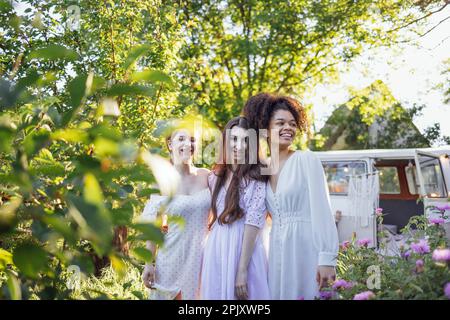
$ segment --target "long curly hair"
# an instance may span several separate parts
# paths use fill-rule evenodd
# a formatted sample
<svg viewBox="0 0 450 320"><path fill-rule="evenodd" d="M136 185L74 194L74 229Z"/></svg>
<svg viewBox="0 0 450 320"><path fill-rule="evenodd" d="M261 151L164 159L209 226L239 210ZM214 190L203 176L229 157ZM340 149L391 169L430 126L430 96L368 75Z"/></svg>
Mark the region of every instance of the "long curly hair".
<svg viewBox="0 0 450 320"><path fill-rule="evenodd" d="M301 133L310 134L309 127L308 117L305 109L301 103L295 99L288 96L279 95L268 93L260 93L251 97L246 103L243 109L243 114L248 120L251 127L255 129L268 129L270 121L274 113L278 110L287 110L292 114Z"/></svg>
<svg viewBox="0 0 450 320"><path fill-rule="evenodd" d="M230 224L243 217L244 213L239 204L240 200L240 194L241 188L246 186L251 179L266 182L269 176L261 175L259 160L254 163L249 163L250 153L256 150L250 150L250 144L247 140L246 160L244 164L238 164L236 170L232 171L232 165L226 162L227 156L226 144L227 134L227 130L231 130L235 126L248 130L250 126L246 118L242 117L235 117L228 122L222 133L223 143L219 161L213 168L212 172L217 178L212 191L212 200L211 209L212 215L209 224L209 229L217 219L220 224ZM217 202L219 194L227 179L228 174L232 175L230 183L225 195L225 209L218 218L217 206ZM257 146L256 152L260 152L259 151ZM254 158L259 159L259 157Z"/></svg>

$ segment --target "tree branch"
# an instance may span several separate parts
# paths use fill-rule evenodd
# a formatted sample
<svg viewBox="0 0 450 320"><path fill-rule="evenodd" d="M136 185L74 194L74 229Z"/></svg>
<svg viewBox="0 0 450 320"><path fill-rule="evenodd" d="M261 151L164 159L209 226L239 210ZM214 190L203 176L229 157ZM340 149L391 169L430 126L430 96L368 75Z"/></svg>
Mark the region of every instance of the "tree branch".
<svg viewBox="0 0 450 320"><path fill-rule="evenodd" d="M418 22L427 18L432 15L441 11L445 8L446 8L449 3L450 5L450 1L446 1L446 2L443 6L436 10L428 13L421 17L407 23L403 25L393 29L387 31L387 33L391 33L407 27Z"/></svg>

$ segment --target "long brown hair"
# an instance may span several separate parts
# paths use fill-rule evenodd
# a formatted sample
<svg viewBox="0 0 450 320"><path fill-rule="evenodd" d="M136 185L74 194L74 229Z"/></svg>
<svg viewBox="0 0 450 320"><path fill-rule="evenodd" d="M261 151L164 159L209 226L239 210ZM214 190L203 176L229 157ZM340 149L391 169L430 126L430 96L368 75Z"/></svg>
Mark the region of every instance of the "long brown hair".
<svg viewBox="0 0 450 320"><path fill-rule="evenodd" d="M227 131L236 126L248 130L250 127L247 119L243 117L235 117L228 122L222 133L222 145L219 162L213 168L212 173L217 177L212 194L212 203L211 207L212 215L209 225L209 229L217 219L220 224L230 224L243 217L244 213L239 204L240 200L240 192L243 182L247 185L250 179L254 179L260 181L267 181L268 176L261 175L259 160L254 163L249 163L250 156L250 152L255 150L249 150L249 142L247 145L245 164L238 164L237 169L233 172L231 164L226 162L227 156L227 152L226 148L227 142ZM225 207L223 212L218 218L217 207L217 201L220 190L225 184L229 172L232 176L225 198ZM257 142L256 147L257 155L259 151L259 145ZM255 159L259 159L258 155Z"/></svg>

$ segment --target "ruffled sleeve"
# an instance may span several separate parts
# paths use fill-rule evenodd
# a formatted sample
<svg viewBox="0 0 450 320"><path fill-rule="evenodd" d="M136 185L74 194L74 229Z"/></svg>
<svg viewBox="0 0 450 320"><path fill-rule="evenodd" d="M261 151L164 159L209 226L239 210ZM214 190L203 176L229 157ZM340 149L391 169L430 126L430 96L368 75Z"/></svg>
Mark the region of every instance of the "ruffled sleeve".
<svg viewBox="0 0 450 320"><path fill-rule="evenodd" d="M245 224L251 225L255 226L259 228L263 228L266 220L266 211L267 211L265 203L266 189L266 183L261 181L253 181L248 184L247 188L249 188L246 193L248 197L245 197L246 206L245 219Z"/></svg>
<svg viewBox="0 0 450 320"><path fill-rule="evenodd" d="M145 222L152 222L156 221L157 217L157 215L165 199L165 197L164 196L156 195L151 195L145 206L140 218L140 221Z"/></svg>
<svg viewBox="0 0 450 320"><path fill-rule="evenodd" d="M335 266L338 254L339 244L337 230L331 208L329 192L326 179L322 165L320 160L313 152L308 150L304 153L305 157L306 173L308 183L311 220L313 232L313 242L319 252L318 265L329 266Z"/></svg>

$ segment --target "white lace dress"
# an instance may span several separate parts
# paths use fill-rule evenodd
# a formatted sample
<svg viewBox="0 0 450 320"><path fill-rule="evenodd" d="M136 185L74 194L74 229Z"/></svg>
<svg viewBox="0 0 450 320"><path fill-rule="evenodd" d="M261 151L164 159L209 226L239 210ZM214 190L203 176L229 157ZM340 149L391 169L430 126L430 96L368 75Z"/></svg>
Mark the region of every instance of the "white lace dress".
<svg viewBox="0 0 450 320"><path fill-rule="evenodd" d="M170 300L175 298L181 290L182 299L198 299L199 282L202 259L202 246L207 233L207 221L211 203L210 189L206 188L191 195L176 195L169 204L168 202L168 196L152 195L144 208L142 215L142 220L147 221L154 221L161 206L166 205L164 213L169 216L179 216L185 219L184 229L177 223L169 223L163 246L158 249L156 260L155 286L156 290L152 289L149 295L150 299L163 300Z"/></svg>
<svg viewBox="0 0 450 320"><path fill-rule="evenodd" d="M219 224L217 220L213 225L205 245L204 256L201 279L201 299L210 300L235 300L235 280L241 253L245 224L251 225L262 229L265 223L266 213L265 199L266 187L265 182L251 180L243 183L240 192L240 206L244 212L245 216L230 224ZM267 275L267 259L262 240L259 234L249 263L247 280L249 300L266 300L270 299ZM226 191L223 186L217 197L217 210L219 216L223 213L225 206ZM217 179L212 173L209 177L209 181L212 191Z"/></svg>

